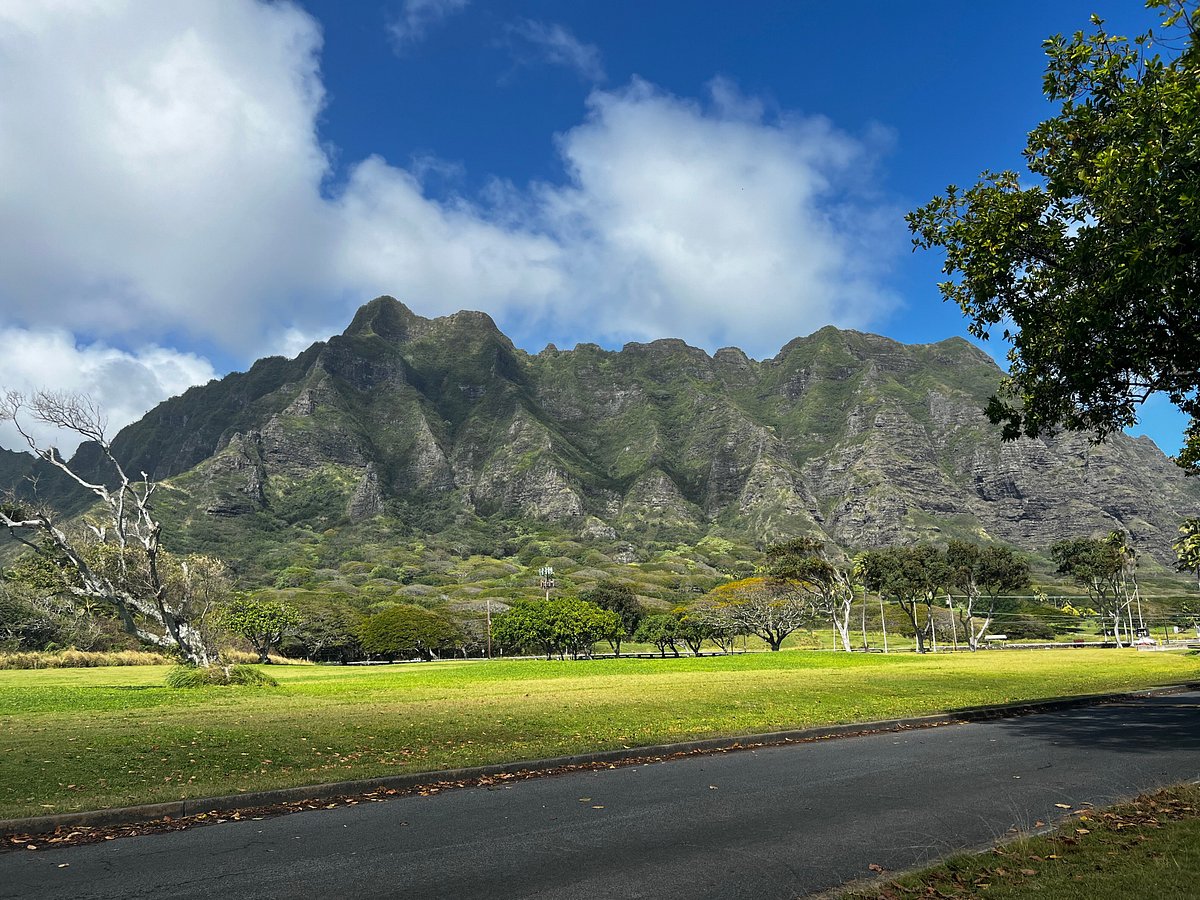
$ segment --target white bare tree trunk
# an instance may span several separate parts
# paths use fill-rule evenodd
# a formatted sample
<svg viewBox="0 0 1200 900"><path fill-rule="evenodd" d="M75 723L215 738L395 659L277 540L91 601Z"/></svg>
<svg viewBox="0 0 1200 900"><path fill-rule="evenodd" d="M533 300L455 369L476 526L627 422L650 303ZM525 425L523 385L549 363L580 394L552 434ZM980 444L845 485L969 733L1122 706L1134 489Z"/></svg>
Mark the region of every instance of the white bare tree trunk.
<svg viewBox="0 0 1200 900"><path fill-rule="evenodd" d="M850 621L854 596L853 584L848 573L840 569L836 569L831 594L831 619L842 644L843 650L851 653L850 628Z"/></svg>
<svg viewBox="0 0 1200 900"><path fill-rule="evenodd" d="M15 499L0 508L0 523L18 540L42 556L58 556L77 577L78 583L68 585L68 591L77 597L104 602L115 611L125 631L153 645L178 652L186 662L205 666L216 659L203 633L178 609L172 608L167 599L168 586L159 565L161 525L152 512L150 500L157 486L143 471L140 482L132 481L114 455L105 434L106 420L92 400L76 395L40 392L28 398L11 390L0 398L0 421L11 421L37 457L56 468L99 501L101 518L85 517L84 523L96 543L116 548L115 572L94 565L49 509L36 509ZM90 482L72 469L53 446L42 448L21 421L23 414L78 435L96 444L114 474L115 486ZM40 535L44 542L38 545L24 536L31 533ZM130 570L135 559L141 571Z"/></svg>

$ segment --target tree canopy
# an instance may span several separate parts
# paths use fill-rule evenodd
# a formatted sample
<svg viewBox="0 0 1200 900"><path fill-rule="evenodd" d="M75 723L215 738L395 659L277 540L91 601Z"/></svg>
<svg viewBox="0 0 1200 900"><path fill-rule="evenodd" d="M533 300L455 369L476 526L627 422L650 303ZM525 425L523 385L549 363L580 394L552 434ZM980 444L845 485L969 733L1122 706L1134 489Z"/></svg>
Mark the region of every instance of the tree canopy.
<svg viewBox="0 0 1200 900"><path fill-rule="evenodd" d="M1092 16L1092 32L1048 38L1044 93L1060 112L1030 132L1023 156L1032 179L1023 185L1016 172L985 172L978 183L963 191L955 185L906 217L917 247L945 250L943 296L961 306L973 334L986 339L997 326L1011 343L1009 377L987 411L1007 439L1064 429L1090 432L1099 438L1136 422L1136 406L1158 391L1193 418L1180 464L1195 468L1200 459L1200 200L1200 4L1187 0L1150 0L1147 5L1165 12L1163 31L1129 38L1108 33L1101 18Z"/></svg>
<svg viewBox="0 0 1200 900"><path fill-rule="evenodd" d="M910 620L916 639L918 652L926 652L925 636L933 636L933 600L949 581L949 568L944 555L934 546L924 543L911 546L900 546L868 551L859 557L859 569L866 589L878 592L882 597L899 604ZM918 606L924 604L926 615L924 623L918 621Z"/></svg>
<svg viewBox="0 0 1200 900"><path fill-rule="evenodd" d="M441 614L414 605L398 604L367 617L360 626L360 638L363 649L374 655L396 658L404 656L416 656L429 661L437 651L453 650L462 637L457 626Z"/></svg>
<svg viewBox="0 0 1200 900"><path fill-rule="evenodd" d="M967 633L969 645L975 651L990 627L998 606L1000 595L1029 589L1030 583L1030 566L1028 561L1006 546L1000 545L984 546L959 540L950 539L945 555L948 584L963 593L964 600L959 614Z"/></svg>
<svg viewBox="0 0 1200 900"><path fill-rule="evenodd" d="M1179 571L1187 571L1196 574L1200 585L1200 518L1191 517L1184 520L1179 528L1180 538L1174 545L1177 556L1177 567Z"/></svg>
<svg viewBox="0 0 1200 900"><path fill-rule="evenodd" d="M616 613L575 597L565 597L548 600L518 602L495 620L493 628L494 639L503 646L513 649L537 649L546 654L547 659L556 654L563 658L569 652L577 658L581 655L590 657L595 642L612 639L622 628L620 616Z"/></svg>
<svg viewBox="0 0 1200 900"><path fill-rule="evenodd" d="M619 657L622 640L631 637L635 632L646 613L633 591L627 586L610 578L598 583L591 589L580 594L580 599L616 614L620 620L620 627L608 640L612 644L615 654Z"/></svg>
<svg viewBox="0 0 1200 900"><path fill-rule="evenodd" d="M810 626L816 618L814 607L805 594L784 579L755 577L724 584L713 590L698 611L713 628L730 633L756 635L766 642L772 651L779 651L785 638L798 629Z"/></svg>
<svg viewBox="0 0 1200 900"><path fill-rule="evenodd" d="M209 665L220 661L207 620L216 605L229 593L229 577L224 564L214 558L197 555L175 558L162 547L162 525L151 501L159 485L144 472L135 481L119 461L107 436L107 419L97 404L86 395L41 391L28 396L12 390L0 392L0 422L9 422L25 440L36 457L57 470L96 500L91 512L80 523L66 522L57 510L35 498L22 500L10 494L0 498L0 526L59 574L56 590L82 604L95 602L105 606L118 618L124 631L142 641L176 653L188 664ZM88 440L104 475L93 482L72 467L53 444L43 447L28 427L29 419Z"/></svg>
<svg viewBox="0 0 1200 900"><path fill-rule="evenodd" d="M1126 571L1132 560L1131 551L1123 534L1115 532L1105 538L1076 538L1057 542L1050 547L1050 554L1058 567L1055 573L1071 577L1076 583L1085 588L1101 615L1112 620L1113 635L1120 646L1122 614L1129 601L1126 589Z"/></svg>
<svg viewBox="0 0 1200 900"><path fill-rule="evenodd" d="M289 605L272 599L247 595L236 597L221 609L218 618L220 624L247 640L258 654L260 663L268 663L271 648L279 644L288 633L299 626L300 618L296 610Z"/></svg>

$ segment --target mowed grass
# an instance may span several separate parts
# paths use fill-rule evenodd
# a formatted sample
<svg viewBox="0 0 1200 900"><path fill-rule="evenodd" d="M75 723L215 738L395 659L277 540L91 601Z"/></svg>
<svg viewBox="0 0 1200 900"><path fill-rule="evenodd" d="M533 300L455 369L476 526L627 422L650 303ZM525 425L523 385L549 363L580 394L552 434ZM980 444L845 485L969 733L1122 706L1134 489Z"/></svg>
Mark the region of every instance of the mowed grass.
<svg viewBox="0 0 1200 900"><path fill-rule="evenodd" d="M898 900L908 897L966 898L971 897L1003 898L1050 897L1060 900L1122 900L1133 897L1180 898L1197 896L1196 874L1200 869L1200 787L1189 783L1164 789L1123 804L1074 816L1052 834L1015 840L997 847L991 853L959 855L938 865L867 888L848 891L843 900Z"/></svg>
<svg viewBox="0 0 1200 900"><path fill-rule="evenodd" d="M1132 688L1200 677L1200 655L1108 650L990 652L934 656L791 652L697 659L558 661L474 661L375 667L272 666L279 688L210 687L178 691L164 687L164 667L0 671L0 818L27 816L565 755L579 752L930 713L970 706Z"/></svg>

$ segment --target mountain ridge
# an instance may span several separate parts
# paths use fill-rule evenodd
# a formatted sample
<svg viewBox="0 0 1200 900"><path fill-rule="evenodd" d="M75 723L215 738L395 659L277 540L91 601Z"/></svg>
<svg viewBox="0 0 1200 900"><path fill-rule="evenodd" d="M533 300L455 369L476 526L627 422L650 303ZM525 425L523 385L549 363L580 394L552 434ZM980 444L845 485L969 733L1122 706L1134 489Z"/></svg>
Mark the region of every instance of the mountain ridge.
<svg viewBox="0 0 1200 900"><path fill-rule="evenodd" d="M760 544L799 533L817 533L848 549L905 540L974 536L1041 551L1057 538L1122 528L1167 566L1178 520L1195 511L1200 492L1151 442L1119 435L1095 448L1077 434L1003 444L981 411L1003 374L987 354L960 337L911 346L874 334L827 327L787 342L775 356L757 361L733 346L709 354L676 338L627 343L618 351L583 342L566 351L550 345L534 355L516 347L487 314L466 311L424 319L392 297L379 297L359 309L345 330L289 359L274 356L164 402L118 434L112 444L121 459L167 483L163 508L188 543L230 553L224 534L287 527L318 531L383 522L415 529L514 521L547 523L587 541L695 541L714 534Z"/></svg>

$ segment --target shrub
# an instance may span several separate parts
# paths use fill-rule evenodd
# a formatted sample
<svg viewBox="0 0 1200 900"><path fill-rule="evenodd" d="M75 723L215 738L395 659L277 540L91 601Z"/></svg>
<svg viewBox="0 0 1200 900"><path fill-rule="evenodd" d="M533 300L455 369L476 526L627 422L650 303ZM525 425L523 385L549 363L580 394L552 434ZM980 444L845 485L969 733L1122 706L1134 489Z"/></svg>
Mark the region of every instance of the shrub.
<svg viewBox="0 0 1200 900"><path fill-rule="evenodd" d="M166 683L169 688L195 688L211 685L234 685L274 687L279 684L273 677L250 665L239 664L231 666L223 666L217 665L201 667L191 666L176 666L167 673Z"/></svg>
<svg viewBox="0 0 1200 900"><path fill-rule="evenodd" d="M1055 636L1054 630L1049 623L1032 616L1015 616L1000 626L993 627L993 631L1001 631L1007 634L1011 640L1022 641L1053 641Z"/></svg>

